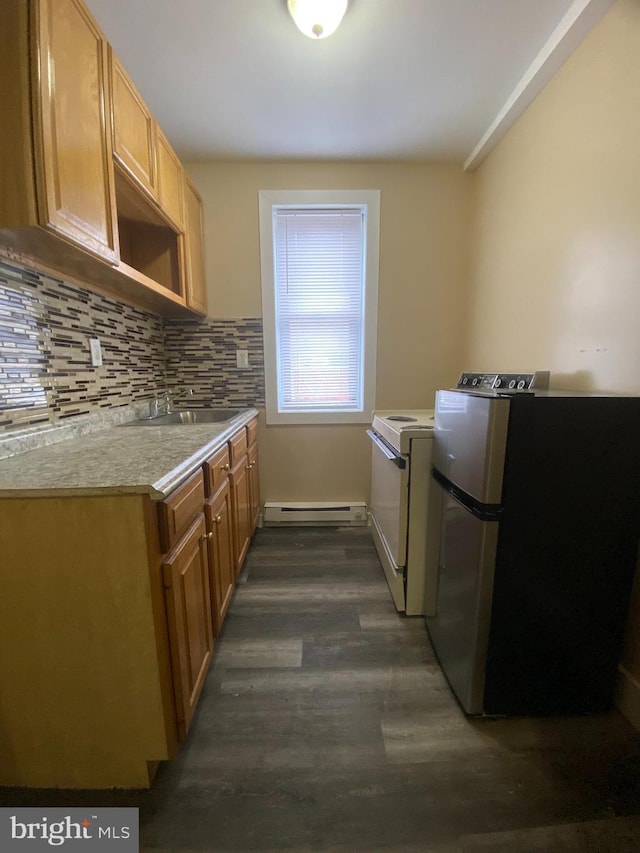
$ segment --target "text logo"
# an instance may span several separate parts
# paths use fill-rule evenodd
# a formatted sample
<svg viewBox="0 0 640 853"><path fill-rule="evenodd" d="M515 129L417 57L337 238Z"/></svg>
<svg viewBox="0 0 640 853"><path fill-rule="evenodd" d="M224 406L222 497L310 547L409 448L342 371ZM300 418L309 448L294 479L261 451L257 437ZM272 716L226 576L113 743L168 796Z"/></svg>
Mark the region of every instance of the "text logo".
<svg viewBox="0 0 640 853"><path fill-rule="evenodd" d="M57 849L80 852L109 851L116 853L139 853L138 836L139 831L138 808L105 808L81 809L41 808L0 808L0 851L21 851L25 853Z"/></svg>

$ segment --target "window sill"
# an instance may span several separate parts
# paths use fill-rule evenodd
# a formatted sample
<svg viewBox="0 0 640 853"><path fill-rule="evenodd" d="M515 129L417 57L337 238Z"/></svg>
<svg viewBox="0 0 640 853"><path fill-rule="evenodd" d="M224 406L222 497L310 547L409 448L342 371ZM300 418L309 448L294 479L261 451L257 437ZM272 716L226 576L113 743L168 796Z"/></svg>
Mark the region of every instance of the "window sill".
<svg viewBox="0 0 640 853"><path fill-rule="evenodd" d="M364 412L316 412L284 413L270 412L266 410L266 425L329 425L370 424L372 415Z"/></svg>

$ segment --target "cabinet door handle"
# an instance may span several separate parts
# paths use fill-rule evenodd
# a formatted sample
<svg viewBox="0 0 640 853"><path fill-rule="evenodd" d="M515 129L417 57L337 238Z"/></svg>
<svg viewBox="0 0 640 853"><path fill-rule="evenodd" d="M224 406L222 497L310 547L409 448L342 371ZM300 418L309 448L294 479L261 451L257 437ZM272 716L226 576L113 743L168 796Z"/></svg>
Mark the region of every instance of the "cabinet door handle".
<svg viewBox="0 0 640 853"><path fill-rule="evenodd" d="M205 542L212 539L213 537L213 532L209 532L205 534L203 534L202 539Z"/></svg>
<svg viewBox="0 0 640 853"><path fill-rule="evenodd" d="M215 522L216 524L220 524L222 520L222 516L220 515L219 515L215 517Z"/></svg>
<svg viewBox="0 0 640 853"><path fill-rule="evenodd" d="M230 470L230 466L229 463L227 463L222 466L221 465L221 470L226 471Z"/></svg>

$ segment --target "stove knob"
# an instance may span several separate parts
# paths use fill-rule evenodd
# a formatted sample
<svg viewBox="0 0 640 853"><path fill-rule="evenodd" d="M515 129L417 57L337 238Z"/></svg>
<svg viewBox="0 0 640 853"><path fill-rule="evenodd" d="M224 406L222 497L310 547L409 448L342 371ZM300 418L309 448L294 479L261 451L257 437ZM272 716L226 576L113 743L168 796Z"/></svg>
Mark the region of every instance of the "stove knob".
<svg viewBox="0 0 640 853"><path fill-rule="evenodd" d="M508 385L509 389L511 389L515 388L516 384L515 380L511 380Z"/></svg>
<svg viewBox="0 0 640 853"><path fill-rule="evenodd" d="M524 389L525 385L525 381L524 380L520 380L517 386L518 390L520 390Z"/></svg>
<svg viewBox="0 0 640 853"><path fill-rule="evenodd" d="M478 380L479 379L475 378L472 380L472 384L473 386L477 386L478 382Z"/></svg>
<svg viewBox="0 0 640 853"><path fill-rule="evenodd" d="M464 377L462 381L462 385L467 385L468 383L468 377Z"/></svg>
<svg viewBox="0 0 640 853"><path fill-rule="evenodd" d="M497 388L501 386L502 382L503 381L499 378L498 378L495 383L495 387Z"/></svg>

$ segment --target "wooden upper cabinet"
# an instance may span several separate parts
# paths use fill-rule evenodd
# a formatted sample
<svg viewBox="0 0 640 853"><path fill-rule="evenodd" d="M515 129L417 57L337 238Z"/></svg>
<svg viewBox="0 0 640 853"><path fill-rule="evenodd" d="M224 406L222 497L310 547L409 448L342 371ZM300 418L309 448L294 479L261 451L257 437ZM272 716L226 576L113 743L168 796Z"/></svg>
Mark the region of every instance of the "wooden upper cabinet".
<svg viewBox="0 0 640 853"><path fill-rule="evenodd" d="M112 99L113 155L132 178L156 200L158 194L156 152L156 124L153 116L139 94L133 83L112 49L109 48L109 58Z"/></svg>
<svg viewBox="0 0 640 853"><path fill-rule="evenodd" d="M34 142L39 220L42 224L94 254L113 262L118 260L118 240L111 138L108 125L109 82L107 72L107 43L81 0L40 0L30 5L35 43L36 78L40 84L33 100L35 132Z"/></svg>
<svg viewBox="0 0 640 853"><path fill-rule="evenodd" d="M158 171L159 199L162 210L168 216L179 231L184 231L184 197L183 193L184 177L182 164L159 127L157 133L157 151Z"/></svg>
<svg viewBox="0 0 640 853"><path fill-rule="evenodd" d="M0 101L2 105L3 131L0 146L0 253L50 268L147 310L167 315L206 314L201 215L193 188L185 188L184 168L82 0L0 0Z"/></svg>
<svg viewBox="0 0 640 853"><path fill-rule="evenodd" d="M202 199L189 180L185 179L184 191L185 211L186 281L186 298L188 307L202 314L207 314L207 296L205 276L203 227L202 216Z"/></svg>

